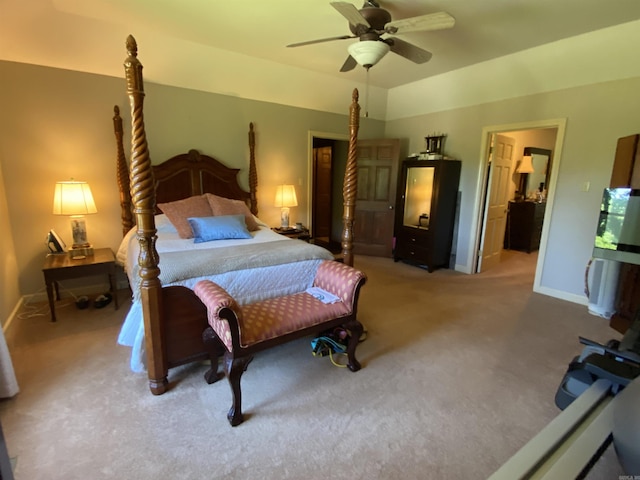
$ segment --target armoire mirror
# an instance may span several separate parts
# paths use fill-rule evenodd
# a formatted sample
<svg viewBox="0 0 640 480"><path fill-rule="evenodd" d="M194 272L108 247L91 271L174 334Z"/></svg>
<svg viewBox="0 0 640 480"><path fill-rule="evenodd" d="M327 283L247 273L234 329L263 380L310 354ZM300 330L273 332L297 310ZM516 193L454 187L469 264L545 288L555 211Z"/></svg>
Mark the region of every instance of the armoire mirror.
<svg viewBox="0 0 640 480"><path fill-rule="evenodd" d="M537 191L542 183L543 190L548 188L550 167L551 167L552 151L550 150L534 147L524 147L523 156L531 156L531 161L533 168L533 172L529 173L521 173L519 190L526 196L531 192Z"/></svg>

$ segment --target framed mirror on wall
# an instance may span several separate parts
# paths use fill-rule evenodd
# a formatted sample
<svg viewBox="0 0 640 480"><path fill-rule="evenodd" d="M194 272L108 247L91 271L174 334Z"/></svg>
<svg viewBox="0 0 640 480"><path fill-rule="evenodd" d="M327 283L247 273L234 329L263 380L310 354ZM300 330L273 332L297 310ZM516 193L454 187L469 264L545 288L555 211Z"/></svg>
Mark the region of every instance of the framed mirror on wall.
<svg viewBox="0 0 640 480"><path fill-rule="evenodd" d="M551 168L552 154L551 150L534 147L525 147L523 153L523 158L516 172L520 174L520 179L519 190L525 198L538 199L537 192L546 192L549 183L549 179Z"/></svg>

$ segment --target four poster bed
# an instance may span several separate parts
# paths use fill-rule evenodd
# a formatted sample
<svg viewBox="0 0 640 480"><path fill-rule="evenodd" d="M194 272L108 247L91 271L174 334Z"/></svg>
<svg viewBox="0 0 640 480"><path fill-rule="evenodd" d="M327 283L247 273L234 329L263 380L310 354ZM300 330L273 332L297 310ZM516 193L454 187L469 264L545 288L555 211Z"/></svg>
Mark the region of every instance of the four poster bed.
<svg viewBox="0 0 640 480"><path fill-rule="evenodd" d="M228 168L216 159L193 150L171 158L158 166L151 164L144 125L143 112L144 93L141 64L137 58L137 46L134 37L128 36L126 44L128 53L125 68L132 123L131 158L128 166L124 153L122 120L116 106L114 120L117 149L117 174L122 214L123 241L117 255L128 276L133 293L133 303L121 331L119 343L132 346L131 369L138 371L147 370L151 393L158 395L166 392L169 369L186 363L210 358L202 339L203 330L207 327L207 309L191 289L201 279L211 279L224 288L242 304L303 291L310 286L320 263L334 257L330 252L317 246L276 234L258 218L254 124L249 125L250 166L249 171L249 193L240 187L237 180L239 169ZM345 264L353 266L353 223L357 183L356 148L359 115L358 92L353 90L349 123L350 134L348 157L343 186L344 205L342 243L342 259ZM240 239L226 236L213 242L204 240L200 243L192 218L211 215L223 215L243 216L252 238ZM196 239L186 236L181 222L194 228Z"/></svg>

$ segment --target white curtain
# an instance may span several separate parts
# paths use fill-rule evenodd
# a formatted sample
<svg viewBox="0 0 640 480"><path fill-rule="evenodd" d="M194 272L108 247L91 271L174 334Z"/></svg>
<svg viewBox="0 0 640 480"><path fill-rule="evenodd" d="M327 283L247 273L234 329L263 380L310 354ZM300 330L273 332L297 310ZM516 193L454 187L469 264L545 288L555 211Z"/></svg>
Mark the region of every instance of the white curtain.
<svg viewBox="0 0 640 480"><path fill-rule="evenodd" d="M19 390L18 384L15 375L12 362L2 328L0 328L0 398L4 398L11 397L17 394Z"/></svg>

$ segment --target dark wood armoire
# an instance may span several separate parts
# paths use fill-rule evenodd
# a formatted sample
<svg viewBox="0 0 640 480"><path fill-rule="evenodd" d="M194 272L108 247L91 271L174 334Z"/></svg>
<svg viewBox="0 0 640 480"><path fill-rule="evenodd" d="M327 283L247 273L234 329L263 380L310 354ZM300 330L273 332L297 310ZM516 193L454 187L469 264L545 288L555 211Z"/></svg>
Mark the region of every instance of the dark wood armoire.
<svg viewBox="0 0 640 480"><path fill-rule="evenodd" d="M448 268L450 261L458 196L458 189L462 162L458 160L422 160L408 159L403 162L398 184L395 221L395 237L394 260L405 260L424 267L430 272L442 267Z"/></svg>

